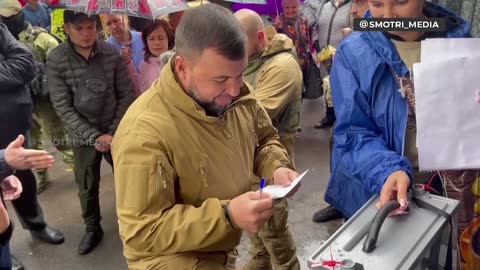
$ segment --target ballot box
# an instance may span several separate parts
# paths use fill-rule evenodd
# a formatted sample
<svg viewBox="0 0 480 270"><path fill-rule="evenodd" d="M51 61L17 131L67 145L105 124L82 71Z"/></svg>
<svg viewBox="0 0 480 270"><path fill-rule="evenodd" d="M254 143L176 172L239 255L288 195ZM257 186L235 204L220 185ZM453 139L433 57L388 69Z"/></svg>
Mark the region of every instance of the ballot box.
<svg viewBox="0 0 480 270"><path fill-rule="evenodd" d="M310 269L325 270L336 269L397 270L427 270L459 269L456 218L460 205L460 201L434 195L424 190L422 186L415 186L409 194L409 205L408 214L399 216L387 216L390 211L399 207L398 203L392 201L379 210L375 205L378 200L378 195L372 198L319 248L316 252L309 257L307 262Z"/></svg>

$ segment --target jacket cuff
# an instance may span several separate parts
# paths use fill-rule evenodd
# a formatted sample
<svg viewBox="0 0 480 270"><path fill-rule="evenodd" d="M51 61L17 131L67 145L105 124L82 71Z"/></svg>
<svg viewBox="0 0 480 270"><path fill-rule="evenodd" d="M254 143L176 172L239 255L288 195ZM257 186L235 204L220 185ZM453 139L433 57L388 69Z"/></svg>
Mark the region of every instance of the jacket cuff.
<svg viewBox="0 0 480 270"><path fill-rule="evenodd" d="M9 241L13 233L13 223L10 219L10 224L6 231L0 234L0 245L6 245Z"/></svg>
<svg viewBox="0 0 480 270"><path fill-rule="evenodd" d="M268 186L269 185L274 184L273 181L273 173L279 168L288 168L294 170L294 169L293 165L289 162L283 162L279 160L274 160L270 165L265 167L264 172L262 175L266 178Z"/></svg>
<svg viewBox="0 0 480 270"><path fill-rule="evenodd" d="M240 229L236 223L234 221L232 216L231 215L230 204L230 200L222 200L221 203L226 218L232 227L233 229L238 230Z"/></svg>
<svg viewBox="0 0 480 270"><path fill-rule="evenodd" d="M15 173L15 171L12 167L11 169L10 165L6 162L5 157L5 152L4 150L0 150L0 182L6 177L11 175Z"/></svg>
<svg viewBox="0 0 480 270"><path fill-rule="evenodd" d="M413 174L413 170L406 166L396 165L398 166L394 166L390 167L379 174L377 178L378 180L377 182L373 184L370 188L371 191L375 193L380 193L382 189L384 184L388 178L391 174L397 171L403 171L409 176L410 180L410 187L412 184Z"/></svg>
<svg viewBox="0 0 480 270"><path fill-rule="evenodd" d="M92 140L90 141L95 142L97 138L101 136L102 134L101 132L97 131L95 132L89 136L89 140Z"/></svg>

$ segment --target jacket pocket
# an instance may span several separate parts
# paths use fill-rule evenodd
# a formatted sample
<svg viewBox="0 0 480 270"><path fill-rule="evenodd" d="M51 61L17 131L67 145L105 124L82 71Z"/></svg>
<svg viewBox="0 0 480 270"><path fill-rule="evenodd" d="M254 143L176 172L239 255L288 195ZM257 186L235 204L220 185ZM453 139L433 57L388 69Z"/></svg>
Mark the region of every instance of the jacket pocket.
<svg viewBox="0 0 480 270"><path fill-rule="evenodd" d="M154 183L150 183L154 189L153 191L148 194L157 205L160 205L164 208L172 207L176 203L175 194L175 180L176 176L174 171L172 167L167 159L162 157L162 158L157 159L155 168L154 168L153 172L155 176L151 178L155 179Z"/></svg>
<svg viewBox="0 0 480 270"><path fill-rule="evenodd" d="M75 108L83 115L88 119L97 117L104 111L105 98L108 88L107 83L102 79L93 77L88 79L84 82L82 82L75 95L74 104Z"/></svg>

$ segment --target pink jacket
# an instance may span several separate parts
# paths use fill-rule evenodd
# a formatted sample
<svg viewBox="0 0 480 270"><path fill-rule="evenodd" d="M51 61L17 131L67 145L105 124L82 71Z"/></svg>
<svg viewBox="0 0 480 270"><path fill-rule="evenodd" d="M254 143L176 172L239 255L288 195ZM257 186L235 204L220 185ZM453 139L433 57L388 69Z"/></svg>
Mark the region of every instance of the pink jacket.
<svg viewBox="0 0 480 270"><path fill-rule="evenodd" d="M148 62L143 61L140 66L138 73L135 66L132 60L128 66L129 73L131 77L134 87L137 96L139 96L148 89L149 89L152 84L159 76L160 72L163 67L159 57L150 57Z"/></svg>

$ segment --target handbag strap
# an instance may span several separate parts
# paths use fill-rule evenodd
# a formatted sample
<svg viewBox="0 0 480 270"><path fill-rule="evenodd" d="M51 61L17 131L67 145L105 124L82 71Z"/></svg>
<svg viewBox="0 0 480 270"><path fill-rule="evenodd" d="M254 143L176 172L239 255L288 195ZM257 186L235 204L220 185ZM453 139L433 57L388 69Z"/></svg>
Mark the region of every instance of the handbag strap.
<svg viewBox="0 0 480 270"><path fill-rule="evenodd" d="M406 97L408 105L410 109L414 116L416 113L416 105L415 96L414 85L412 81L409 77L405 76L401 77L390 67L391 71L393 75L397 81L400 87L399 91L401 92L402 96L402 97Z"/></svg>

